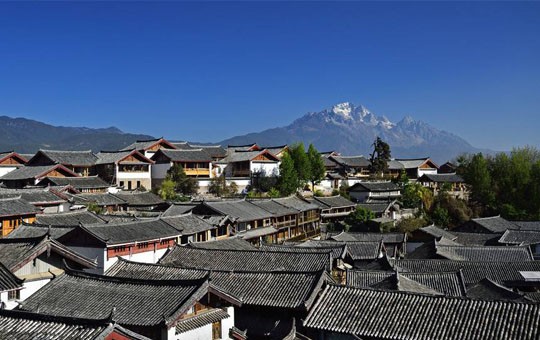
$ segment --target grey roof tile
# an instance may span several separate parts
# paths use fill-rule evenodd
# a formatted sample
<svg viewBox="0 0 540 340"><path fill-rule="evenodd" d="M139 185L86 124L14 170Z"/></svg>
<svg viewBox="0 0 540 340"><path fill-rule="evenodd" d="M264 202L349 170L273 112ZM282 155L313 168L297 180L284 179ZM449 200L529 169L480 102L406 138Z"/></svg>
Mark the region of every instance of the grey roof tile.
<svg viewBox="0 0 540 340"><path fill-rule="evenodd" d="M236 270L285 271L314 271L323 268L329 269L331 264L331 257L330 252L326 253L307 253L264 251L253 250L249 251L210 249L201 249L189 247L176 246L160 260L161 264L188 268L192 268L212 270Z"/></svg>
<svg viewBox="0 0 540 340"><path fill-rule="evenodd" d="M20 279L16 276L5 266L0 262L0 292L3 292L16 290L21 289L23 284L23 280Z"/></svg>
<svg viewBox="0 0 540 340"><path fill-rule="evenodd" d="M76 166L93 166L96 162L98 158L91 150L81 151L73 151L51 150L39 150L34 157L38 156L39 154L43 154L52 161L57 164L69 165ZM32 163L32 159L30 159L28 163Z"/></svg>
<svg viewBox="0 0 540 340"><path fill-rule="evenodd" d="M75 211L59 213L41 214L36 216L36 224L51 226L76 226L80 224L86 225L104 223L105 221L97 215L89 211L85 210L78 210L80 211Z"/></svg>
<svg viewBox="0 0 540 340"><path fill-rule="evenodd" d="M61 316L70 316L84 318L102 319L108 317L115 307L115 320L122 325L128 326L156 326L164 323L169 326L176 320L207 292L207 278L192 280L149 280L131 279L90 274L69 271L52 281L22 303L21 309L29 311L34 311Z"/></svg>
<svg viewBox="0 0 540 340"><path fill-rule="evenodd" d="M171 226L180 231L181 231L182 235L192 235L201 232L211 230L216 227L195 215L188 214L188 215L177 216L173 217L162 217L161 220Z"/></svg>
<svg viewBox="0 0 540 340"><path fill-rule="evenodd" d="M147 220L141 220L117 223L112 222L105 224L94 224L81 227L73 231L73 233L80 233L83 229L107 245L111 245L134 242L140 242L156 240L167 238L180 237L181 231L162 220L158 219L151 219Z"/></svg>
<svg viewBox="0 0 540 340"><path fill-rule="evenodd" d="M166 203L159 196L151 192L143 192L134 191L130 192L118 192L113 195L117 197L126 202L130 206L153 206L162 204Z"/></svg>
<svg viewBox="0 0 540 340"><path fill-rule="evenodd" d="M329 285L325 289L318 301L311 310L304 323L304 327L336 333L350 334L360 338L401 339L509 339L531 339L540 337L540 304L474 300L457 297L434 296L403 292L384 291L341 286ZM391 306L390 313L381 313L381 311L388 310Z"/></svg>
<svg viewBox="0 0 540 340"><path fill-rule="evenodd" d="M51 183L57 186L65 186L69 185L73 187L78 190L91 189L104 189L112 186L106 182L98 176L89 176L87 177L47 177L41 181L46 181Z"/></svg>
<svg viewBox="0 0 540 340"><path fill-rule="evenodd" d="M10 216L29 215L33 215L41 212L42 211L38 208L17 196L17 197L0 198L0 216Z"/></svg>
<svg viewBox="0 0 540 340"><path fill-rule="evenodd" d="M239 200L235 201L206 202L203 203L203 204L220 213L224 215L227 215L234 219L238 220L240 222L245 222L263 219L267 219L272 217L271 213L247 201L243 200Z"/></svg>

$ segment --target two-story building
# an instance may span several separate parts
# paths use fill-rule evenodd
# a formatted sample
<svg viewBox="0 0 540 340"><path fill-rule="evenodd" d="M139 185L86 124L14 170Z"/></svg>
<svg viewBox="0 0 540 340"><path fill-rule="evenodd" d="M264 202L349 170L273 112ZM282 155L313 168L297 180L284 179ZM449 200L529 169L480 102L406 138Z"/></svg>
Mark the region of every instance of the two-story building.
<svg viewBox="0 0 540 340"><path fill-rule="evenodd" d="M127 190L131 190L143 187L149 189L152 187L151 166L155 163L137 150L133 150L117 151L102 151L97 154L96 169L98 175L108 183Z"/></svg>

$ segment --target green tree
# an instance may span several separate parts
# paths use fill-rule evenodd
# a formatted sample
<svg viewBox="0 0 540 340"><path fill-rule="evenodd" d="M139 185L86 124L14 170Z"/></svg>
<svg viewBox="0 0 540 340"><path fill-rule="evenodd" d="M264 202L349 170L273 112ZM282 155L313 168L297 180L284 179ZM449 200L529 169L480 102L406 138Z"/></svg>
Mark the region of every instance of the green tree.
<svg viewBox="0 0 540 340"><path fill-rule="evenodd" d="M282 157L280 165L280 174L278 182L277 187L282 196L286 196L290 195L296 191L298 187L298 177L294 166L294 162L290 155L286 152Z"/></svg>
<svg viewBox="0 0 540 340"><path fill-rule="evenodd" d="M478 153L469 158L463 158L459 160L458 171L464 179L466 183L470 185L471 189L470 199L475 203L487 208L493 206L495 198L491 181L491 176L488 167L488 160L480 153Z"/></svg>
<svg viewBox="0 0 540 340"><path fill-rule="evenodd" d="M238 185L233 181L228 185L224 174L220 175L222 176L215 177L211 179L208 188L208 192L209 192L219 197L235 195L238 191Z"/></svg>
<svg viewBox="0 0 540 340"><path fill-rule="evenodd" d="M430 189L427 188L418 183L409 183L402 189L402 199L403 203L406 208L417 208L422 212L430 210L433 203L433 194Z"/></svg>
<svg viewBox="0 0 540 340"><path fill-rule="evenodd" d="M312 190L315 190L315 185L320 183L324 179L326 174L326 170L323 159L320 154L314 146L313 144L309 144L307 155L309 161L310 167L309 181L311 182Z"/></svg>
<svg viewBox="0 0 540 340"><path fill-rule="evenodd" d="M166 178L162 183L158 192L159 196L164 200L175 200L177 195L175 189L176 184L175 184L173 180Z"/></svg>
<svg viewBox="0 0 540 340"><path fill-rule="evenodd" d="M197 180L191 177L187 176L183 168L180 164L174 164L167 172L166 179L172 180L175 184L175 190L185 195L191 195L196 193L199 188Z"/></svg>
<svg viewBox="0 0 540 340"><path fill-rule="evenodd" d="M438 205L437 205L433 212L431 216L433 223L438 226L448 227L450 223L450 216L448 210Z"/></svg>
<svg viewBox="0 0 540 340"><path fill-rule="evenodd" d="M294 168L297 174L297 182L298 180L297 188L302 188L310 181L311 177L311 169L310 162L303 143L296 143L289 148L289 152L294 164Z"/></svg>
<svg viewBox="0 0 540 340"><path fill-rule="evenodd" d="M373 151L370 157L370 170L372 174L379 177L383 177L385 172L387 172L388 168L388 163L391 158L391 153L390 146L379 137L377 137L373 144Z"/></svg>
<svg viewBox="0 0 540 340"><path fill-rule="evenodd" d="M367 222L375 217L374 211L358 206L355 211L351 212L350 214L346 216L344 222L350 226L351 226L350 230L362 231L368 231L369 227L368 228Z"/></svg>
<svg viewBox="0 0 540 340"><path fill-rule="evenodd" d="M423 227L427 226L427 221L422 217L412 217L410 218L405 218L399 221L397 228L400 232L403 232L409 234L409 235L416 230Z"/></svg>
<svg viewBox="0 0 540 340"><path fill-rule="evenodd" d="M350 200L350 196L349 191L350 187L347 180L343 180L339 188L339 195L345 198Z"/></svg>

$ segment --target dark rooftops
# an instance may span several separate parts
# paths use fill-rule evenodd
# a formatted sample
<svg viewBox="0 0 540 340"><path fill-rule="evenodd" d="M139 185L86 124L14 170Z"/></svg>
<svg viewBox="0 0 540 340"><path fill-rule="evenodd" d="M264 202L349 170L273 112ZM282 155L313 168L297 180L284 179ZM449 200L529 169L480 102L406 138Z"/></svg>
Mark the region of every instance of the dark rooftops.
<svg viewBox="0 0 540 340"><path fill-rule="evenodd" d="M40 155L43 155L49 159L54 163L59 164L75 166L93 166L96 162L98 158L91 150L81 151L50 150L40 150L29 160L28 164L32 164L33 160L40 157Z"/></svg>
<svg viewBox="0 0 540 340"><path fill-rule="evenodd" d="M150 339L126 329L116 324L111 318L99 319L86 319L76 318L69 316L64 317L34 313L16 310L0 310L0 338L5 339L17 340L38 339L86 340L95 340L106 339L113 333L122 337L127 340L150 340Z"/></svg>
<svg viewBox="0 0 540 340"><path fill-rule="evenodd" d="M350 187L349 191L354 192L356 191L361 192L377 192L396 191L400 190L399 186L392 182L359 182Z"/></svg>
<svg viewBox="0 0 540 340"><path fill-rule="evenodd" d="M493 217L488 217L471 219L470 221L465 223L466 224L458 229L465 231L469 223L478 225L485 230L492 233L502 233L509 229L519 229L516 224L505 219L499 216L491 216Z"/></svg>
<svg viewBox="0 0 540 340"><path fill-rule="evenodd" d="M114 195L124 201L130 206L135 207L140 206L138 207L143 207L160 205L166 203L159 196L151 192L142 192L134 191L128 192L122 191L114 194Z"/></svg>
<svg viewBox="0 0 540 340"><path fill-rule="evenodd" d="M203 204L220 213L224 215L228 215L232 218L236 219L240 222L246 222L250 221L263 219L267 219L272 217L271 213L253 204L248 201L242 200L237 200L235 201L205 202Z"/></svg>
<svg viewBox="0 0 540 340"><path fill-rule="evenodd" d="M7 180L11 181L33 179L38 179L44 177L51 172L55 170L63 173L67 176L73 177L77 177L79 176L64 166L60 164L55 165L33 166L25 166L12 171L0 177L0 181L3 181Z"/></svg>
<svg viewBox="0 0 540 340"><path fill-rule="evenodd" d="M87 177L47 177L42 180L39 185L43 185L42 183L46 182L53 185L58 186L71 186L78 190L91 189L104 189L112 186L106 182L98 176L89 176Z"/></svg>
<svg viewBox="0 0 540 340"><path fill-rule="evenodd" d="M96 224L80 227L88 232L99 240L108 245L113 245L136 242L159 240L166 238L180 237L181 233L181 230L175 228L161 219L153 219L149 220L139 220L135 221L118 223ZM81 231L77 229L72 232L77 233Z"/></svg>
<svg viewBox="0 0 540 340"><path fill-rule="evenodd" d="M5 266L0 262L0 292L4 293L3 292L16 290L21 289L23 284L23 280L20 279L16 276Z"/></svg>
<svg viewBox="0 0 540 340"><path fill-rule="evenodd" d="M207 249L199 249L190 247L176 246L160 260L160 264L188 268L192 268L212 270L249 270L272 271L315 271L324 268L329 269L331 264L331 257L330 253L309 253L258 251L256 250L250 251Z"/></svg>
<svg viewBox="0 0 540 340"><path fill-rule="evenodd" d="M64 203L67 199L62 198L57 194L53 192L47 188L30 188L28 189L0 189L0 197L12 197L19 196L27 202L38 206L51 204L51 205Z"/></svg>
<svg viewBox="0 0 540 340"><path fill-rule="evenodd" d="M529 304L509 302L472 300L458 297L433 296L413 293L386 291L332 285L328 285L317 302L311 310L303 325L308 328L330 332L348 334L361 338L394 339L509 339L531 339L540 337L540 304Z"/></svg>
<svg viewBox="0 0 540 340"><path fill-rule="evenodd" d="M456 174L423 174L418 180L418 182L426 182L447 183L464 183L464 181L462 177Z"/></svg>
<svg viewBox="0 0 540 340"><path fill-rule="evenodd" d="M154 161L159 155L157 154L162 154L172 162L212 162L212 157L209 152L202 148L195 149L178 149L174 150L168 149L159 149L156 153L152 158Z"/></svg>
<svg viewBox="0 0 540 340"><path fill-rule="evenodd" d="M17 196L17 197L0 198L0 216L12 216L29 215L33 215L41 212L42 211L38 208Z"/></svg>
<svg viewBox="0 0 540 340"><path fill-rule="evenodd" d="M188 214L188 215L177 216L167 217L162 217L161 220L171 226L180 231L182 235L192 235L201 232L214 229L216 227L195 215Z"/></svg>
<svg viewBox="0 0 540 340"><path fill-rule="evenodd" d="M314 196L313 198L313 202L320 205L324 208L322 209L333 208L353 207L357 205L353 202L339 195L335 195L337 196L324 197L320 197Z"/></svg>
<svg viewBox="0 0 540 340"><path fill-rule="evenodd" d="M86 225L104 223L104 220L97 215L89 211L83 210L75 211L61 213L47 214L41 214L36 216L36 224L51 226L76 226L80 224Z"/></svg>
<svg viewBox="0 0 540 340"><path fill-rule="evenodd" d="M66 271L66 273L52 281L22 303L21 308L28 311L39 311L43 313L84 318L102 319L108 317L115 307L115 320L122 325L139 326L157 326L164 323L167 327L173 323L207 292L207 278L192 280L150 280L130 279L90 274L79 272Z"/></svg>

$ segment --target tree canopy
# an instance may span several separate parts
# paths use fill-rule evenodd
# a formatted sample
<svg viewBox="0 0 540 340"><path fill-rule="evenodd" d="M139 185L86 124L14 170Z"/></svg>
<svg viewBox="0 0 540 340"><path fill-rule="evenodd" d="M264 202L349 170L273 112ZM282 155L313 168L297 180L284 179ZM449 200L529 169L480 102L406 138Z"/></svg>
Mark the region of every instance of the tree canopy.
<svg viewBox="0 0 540 340"><path fill-rule="evenodd" d="M391 153L390 146L379 137L378 136L372 145L374 150L370 156L370 169L371 173L377 176L382 177L388 169L388 163L391 158Z"/></svg>

